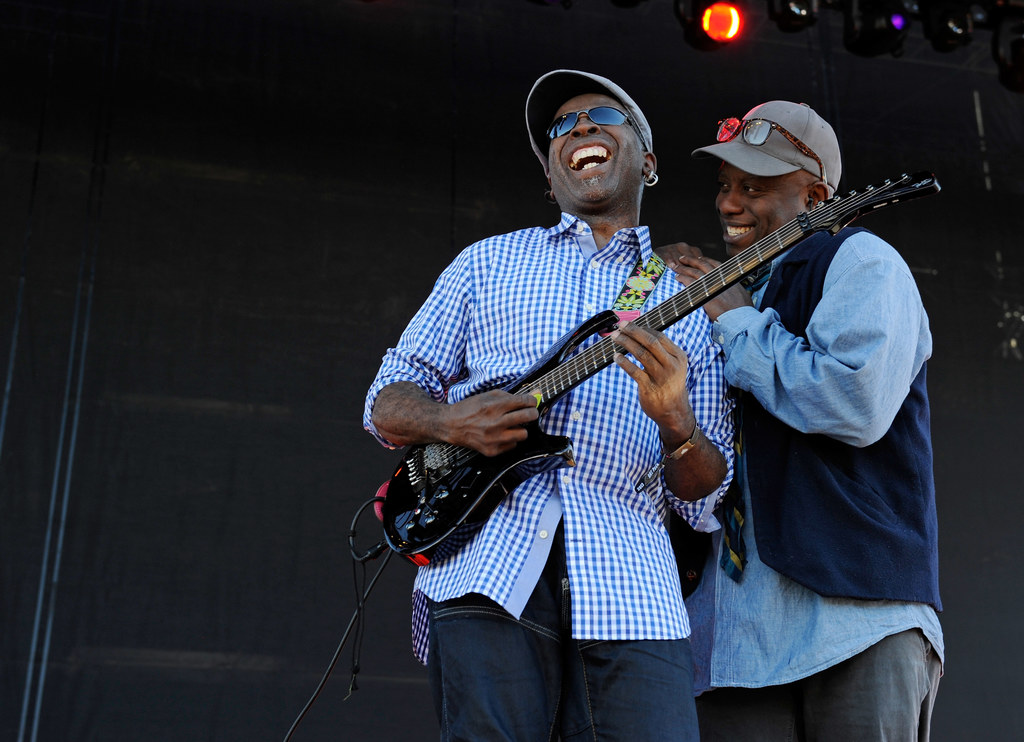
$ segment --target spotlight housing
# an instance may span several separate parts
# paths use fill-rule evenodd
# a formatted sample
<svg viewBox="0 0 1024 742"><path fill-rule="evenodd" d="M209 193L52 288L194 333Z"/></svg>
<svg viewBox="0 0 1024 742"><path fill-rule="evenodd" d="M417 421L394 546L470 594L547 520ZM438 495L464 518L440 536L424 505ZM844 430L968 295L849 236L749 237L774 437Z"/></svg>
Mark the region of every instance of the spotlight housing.
<svg viewBox="0 0 1024 742"><path fill-rule="evenodd" d="M1009 7L1002 10L994 20L994 30L992 40L992 55L998 67L999 80L1005 87L1015 92L1024 92L1024 8Z"/></svg>
<svg viewBox="0 0 1024 742"><path fill-rule="evenodd" d="M888 53L898 57L903 53L902 45L910 27L910 14L904 4L898 0L848 0L844 12L844 45L847 50L856 55L868 57Z"/></svg>
<svg viewBox="0 0 1024 742"><path fill-rule="evenodd" d="M952 0L929 0L921 10L924 37L929 40L936 51L949 52L969 43L972 37L974 24L971 9L967 2Z"/></svg>
<svg viewBox="0 0 1024 742"><path fill-rule="evenodd" d="M820 0L768 0L768 14L770 19L775 22L780 30L787 33L800 31L816 23L820 5Z"/></svg>
<svg viewBox="0 0 1024 742"><path fill-rule="evenodd" d="M719 0L675 0L675 10L678 18L684 29L684 37L689 44L695 48L703 50L714 50L735 40L741 35L744 24L744 15L741 8L736 3Z"/></svg>

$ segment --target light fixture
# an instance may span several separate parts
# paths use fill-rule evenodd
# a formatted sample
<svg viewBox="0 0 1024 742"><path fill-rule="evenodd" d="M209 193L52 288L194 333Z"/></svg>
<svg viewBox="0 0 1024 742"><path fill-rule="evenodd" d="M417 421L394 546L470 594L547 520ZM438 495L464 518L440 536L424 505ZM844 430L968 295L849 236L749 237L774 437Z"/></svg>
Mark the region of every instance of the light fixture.
<svg viewBox="0 0 1024 742"><path fill-rule="evenodd" d="M734 3L721 0L676 0L675 5L676 13L684 30L684 37L691 46L704 50L716 49L735 40L741 35L745 23L741 7Z"/></svg>
<svg viewBox="0 0 1024 742"><path fill-rule="evenodd" d="M934 49L941 52L949 52L970 42L973 30L972 12L967 2L954 0L928 0L923 6L921 12L924 37L929 39Z"/></svg>
<svg viewBox="0 0 1024 742"><path fill-rule="evenodd" d="M999 79L1002 85L1015 92L1024 92L1024 8L1014 8L1010 7L1003 10L994 20L994 30L992 40L992 55L998 67Z"/></svg>
<svg viewBox="0 0 1024 742"><path fill-rule="evenodd" d="M910 15L903 3L898 0L848 0L844 12L844 33L843 40L845 48L853 54L870 57L888 53L898 57L903 53L902 44L907 35L910 23Z"/></svg>
<svg viewBox="0 0 1024 742"><path fill-rule="evenodd" d="M768 14L770 19L775 22L778 28L785 32L798 32L812 25L816 22L820 5L819 0L768 0Z"/></svg>

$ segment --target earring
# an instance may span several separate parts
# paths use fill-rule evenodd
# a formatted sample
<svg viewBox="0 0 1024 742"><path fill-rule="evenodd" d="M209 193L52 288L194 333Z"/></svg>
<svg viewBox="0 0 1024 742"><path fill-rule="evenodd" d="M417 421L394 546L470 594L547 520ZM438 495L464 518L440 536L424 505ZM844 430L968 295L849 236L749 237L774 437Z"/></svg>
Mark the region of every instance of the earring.
<svg viewBox="0 0 1024 742"><path fill-rule="evenodd" d="M644 183L646 187L651 187L657 184L659 180L659 177L656 172L652 171L645 175L644 179Z"/></svg>
<svg viewBox="0 0 1024 742"><path fill-rule="evenodd" d="M552 190L548 190L544 192L544 198L548 203L553 204L557 204L557 201L553 194Z"/></svg>

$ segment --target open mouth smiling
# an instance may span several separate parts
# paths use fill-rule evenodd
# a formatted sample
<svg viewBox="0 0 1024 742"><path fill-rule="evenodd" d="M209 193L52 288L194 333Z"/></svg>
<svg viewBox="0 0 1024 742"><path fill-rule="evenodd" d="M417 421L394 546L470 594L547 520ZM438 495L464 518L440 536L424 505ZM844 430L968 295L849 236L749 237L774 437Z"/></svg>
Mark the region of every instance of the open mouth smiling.
<svg viewBox="0 0 1024 742"><path fill-rule="evenodd" d="M572 170L581 171L591 168L608 161L612 156L605 146L595 145L581 148L572 154L569 165Z"/></svg>

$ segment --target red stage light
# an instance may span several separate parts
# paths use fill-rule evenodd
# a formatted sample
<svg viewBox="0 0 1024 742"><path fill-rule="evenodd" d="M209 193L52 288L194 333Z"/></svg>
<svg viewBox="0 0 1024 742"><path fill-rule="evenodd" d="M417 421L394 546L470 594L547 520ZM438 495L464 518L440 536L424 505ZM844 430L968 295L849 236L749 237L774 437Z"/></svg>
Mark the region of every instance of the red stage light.
<svg viewBox="0 0 1024 742"><path fill-rule="evenodd" d="M715 2L704 10L701 19L701 26L706 35L714 41L722 43L732 41L740 34L743 24L743 17L737 6L726 2Z"/></svg>
<svg viewBox="0 0 1024 742"><path fill-rule="evenodd" d="M685 40L695 48L706 51L720 48L737 40L744 30L744 14L739 0L675 0L674 4L677 17L683 27Z"/></svg>

